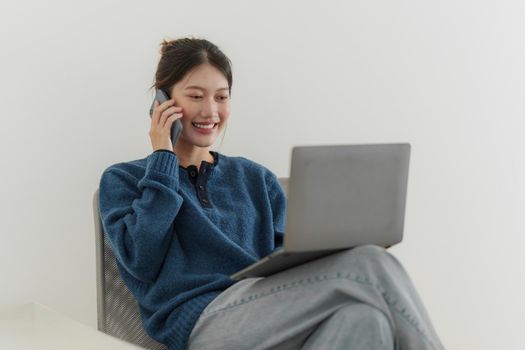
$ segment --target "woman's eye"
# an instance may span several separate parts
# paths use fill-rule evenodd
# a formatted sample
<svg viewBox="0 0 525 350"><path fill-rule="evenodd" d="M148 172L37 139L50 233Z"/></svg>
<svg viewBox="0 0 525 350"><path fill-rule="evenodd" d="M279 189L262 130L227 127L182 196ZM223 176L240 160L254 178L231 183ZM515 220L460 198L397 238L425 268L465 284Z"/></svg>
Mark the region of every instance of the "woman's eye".
<svg viewBox="0 0 525 350"><path fill-rule="evenodd" d="M193 99L199 99L203 97L201 96L193 95L189 97ZM226 96L219 96L219 99L224 101L225 100L226 100L230 97Z"/></svg>

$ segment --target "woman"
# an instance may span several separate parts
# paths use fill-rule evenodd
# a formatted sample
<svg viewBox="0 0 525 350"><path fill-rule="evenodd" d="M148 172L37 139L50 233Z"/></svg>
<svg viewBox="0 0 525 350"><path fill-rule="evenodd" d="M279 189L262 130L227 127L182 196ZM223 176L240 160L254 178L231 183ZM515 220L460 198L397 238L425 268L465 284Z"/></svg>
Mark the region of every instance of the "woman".
<svg viewBox="0 0 525 350"><path fill-rule="evenodd" d="M151 337L173 349L443 349L427 314L406 272L397 260L383 248L367 245L330 255L264 278L250 278L235 282L229 276L267 255L282 244L286 206L286 198L275 174L263 166L246 158L227 156L209 149L226 126L230 112L232 77L230 60L215 45L204 39L183 38L163 42L154 87L166 91L171 99L161 104L155 102L149 131L153 152L143 159L114 164L105 170L100 181L100 208L104 229L115 253L122 278L139 303L145 329ZM169 129L178 118L183 123L183 131L173 148Z"/></svg>

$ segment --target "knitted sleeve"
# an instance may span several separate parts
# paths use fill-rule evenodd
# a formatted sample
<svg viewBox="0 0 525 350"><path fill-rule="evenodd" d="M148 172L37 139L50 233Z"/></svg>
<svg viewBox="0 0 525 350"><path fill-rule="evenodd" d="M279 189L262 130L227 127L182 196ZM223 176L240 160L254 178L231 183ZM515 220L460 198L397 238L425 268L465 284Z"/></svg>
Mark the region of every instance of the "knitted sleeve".
<svg viewBox="0 0 525 350"><path fill-rule="evenodd" d="M279 182L279 180L275 174L269 171L267 178L268 183L267 184L272 211L274 230L274 239L275 245L274 249L281 247L283 243L285 224L286 212L287 200L284 191Z"/></svg>
<svg viewBox="0 0 525 350"><path fill-rule="evenodd" d="M133 167L126 163L116 164L106 169L101 178L99 188L99 200L101 219L106 236L109 240L117 259L130 274L142 282L154 282L161 268L173 235L173 222L182 204L183 199L177 192L179 186L178 167L178 160L173 152L154 152L148 156L146 170L139 179Z"/></svg>

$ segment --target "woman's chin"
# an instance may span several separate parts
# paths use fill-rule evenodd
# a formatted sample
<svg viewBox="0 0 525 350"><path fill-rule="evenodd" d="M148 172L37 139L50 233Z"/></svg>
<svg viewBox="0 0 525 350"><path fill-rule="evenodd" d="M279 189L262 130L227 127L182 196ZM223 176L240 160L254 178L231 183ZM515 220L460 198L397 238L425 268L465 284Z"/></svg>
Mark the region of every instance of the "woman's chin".
<svg viewBox="0 0 525 350"><path fill-rule="evenodd" d="M187 138L186 138L182 136L181 137L178 141L182 141L187 144L190 145L198 147L209 147L213 145L215 143L216 137L214 136L203 138L202 137L196 138L195 137Z"/></svg>

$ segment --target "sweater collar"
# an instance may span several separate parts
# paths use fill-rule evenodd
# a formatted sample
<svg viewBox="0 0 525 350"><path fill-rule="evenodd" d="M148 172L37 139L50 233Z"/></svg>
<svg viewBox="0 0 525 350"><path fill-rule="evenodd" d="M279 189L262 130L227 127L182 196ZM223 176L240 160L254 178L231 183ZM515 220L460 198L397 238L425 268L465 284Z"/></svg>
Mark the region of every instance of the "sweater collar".
<svg viewBox="0 0 525 350"><path fill-rule="evenodd" d="M219 160L219 153L215 151L209 151L209 152L213 157L214 159L213 163L203 160L201 163L201 168L204 167L210 168L214 167L218 164ZM179 167L186 170L195 169L197 168L197 166L192 164L187 167L183 167L182 165L179 165Z"/></svg>

